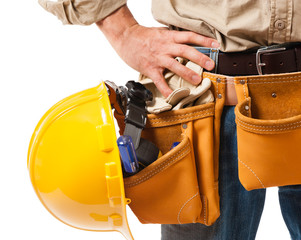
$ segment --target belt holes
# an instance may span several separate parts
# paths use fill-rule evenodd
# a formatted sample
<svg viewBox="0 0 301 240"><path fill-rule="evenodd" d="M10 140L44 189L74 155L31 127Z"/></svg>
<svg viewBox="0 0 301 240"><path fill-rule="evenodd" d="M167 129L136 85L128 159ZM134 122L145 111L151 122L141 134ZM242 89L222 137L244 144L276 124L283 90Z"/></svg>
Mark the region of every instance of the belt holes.
<svg viewBox="0 0 301 240"><path fill-rule="evenodd" d="M233 64L234 67L237 67L238 65L235 61Z"/></svg>
<svg viewBox="0 0 301 240"><path fill-rule="evenodd" d="M252 62L249 62L248 65L250 67L254 66L253 65Z"/></svg>
<svg viewBox="0 0 301 240"><path fill-rule="evenodd" d="M285 64L282 62L280 62L280 66L283 66Z"/></svg>

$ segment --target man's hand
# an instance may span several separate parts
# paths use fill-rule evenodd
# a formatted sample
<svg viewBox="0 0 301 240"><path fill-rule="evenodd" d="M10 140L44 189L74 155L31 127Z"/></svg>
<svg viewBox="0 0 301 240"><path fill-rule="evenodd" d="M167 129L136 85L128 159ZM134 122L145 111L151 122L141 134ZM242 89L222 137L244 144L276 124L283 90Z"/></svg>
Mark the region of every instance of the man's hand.
<svg viewBox="0 0 301 240"><path fill-rule="evenodd" d="M97 23L98 26L103 32L121 58L130 66L141 73L151 78L161 93L166 97L172 92L165 80L163 76L163 70L168 69L180 76L187 81L197 86L201 81L200 77L194 72L178 62L174 57L182 57L190 60L208 70L214 69L214 62L208 57L187 44L192 44L200 46L211 47L217 48L219 45L217 41L192 32L184 31L172 31L165 28L149 28L141 26L136 22L126 5L125 5L103 20Z"/></svg>

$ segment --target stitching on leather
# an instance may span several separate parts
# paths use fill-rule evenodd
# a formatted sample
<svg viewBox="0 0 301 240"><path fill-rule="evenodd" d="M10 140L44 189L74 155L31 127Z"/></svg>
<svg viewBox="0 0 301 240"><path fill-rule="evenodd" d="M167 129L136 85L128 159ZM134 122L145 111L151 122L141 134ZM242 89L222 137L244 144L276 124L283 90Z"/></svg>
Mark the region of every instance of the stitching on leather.
<svg viewBox="0 0 301 240"><path fill-rule="evenodd" d="M212 110L209 108L213 108L214 107L209 107L207 108L202 110L196 111L189 113L177 115L162 117L149 118L150 121L157 120L163 119L174 118L176 117L177 118L184 116L191 115L193 115L197 113L200 113Z"/></svg>
<svg viewBox="0 0 301 240"><path fill-rule="evenodd" d="M259 82L248 82L248 84L259 84L274 83L283 83L296 82L300 82L301 80L301 79L297 80L292 80L284 81L280 81L272 82L274 81L268 82L270 81L266 82L258 81ZM227 85L226 84L238 85L241 84L237 81L233 82L235 81L231 81L228 80L228 81L218 83L221 84ZM248 81L253 80L251 81L259 80L257 79L248 79ZM214 82L216 83L216 81L211 81Z"/></svg>
<svg viewBox="0 0 301 240"><path fill-rule="evenodd" d="M244 96L246 100L247 98L245 86L245 83L243 86Z"/></svg>
<svg viewBox="0 0 301 240"><path fill-rule="evenodd" d="M285 77L259 77L255 78L251 79L253 78L248 78L248 81L253 81L265 79L263 80L279 80L292 79L296 79L297 81L301 81L301 76L293 76L287 77L287 76ZM235 80L238 81L240 80Z"/></svg>
<svg viewBox="0 0 301 240"><path fill-rule="evenodd" d="M149 124L151 126L155 125L153 124L164 123L171 122L175 122L179 121L192 119L204 116L207 116L214 115L214 112L209 112L202 114L198 115L190 116L192 117L183 118L175 119L164 121L150 121Z"/></svg>
<svg viewBox="0 0 301 240"><path fill-rule="evenodd" d="M261 125L257 125L244 122L243 120L238 117L237 118L237 119L241 124L255 127L268 128L278 128L279 130L279 127L286 126L290 126L295 125L301 123L301 121L296 122L292 123L285 124L281 124L273 126L274 125L269 126Z"/></svg>
<svg viewBox="0 0 301 240"><path fill-rule="evenodd" d="M253 128L245 126L243 123L238 122L238 124L237 125L242 127L246 129L262 132L279 132L283 131L296 129L300 127L301 127L301 123L300 125L297 125L293 127L281 128L267 129Z"/></svg>
<svg viewBox="0 0 301 240"><path fill-rule="evenodd" d="M238 158L239 161L252 173L253 173L253 174L257 179L259 181L263 188L265 188L264 184L263 183L260 179L250 167Z"/></svg>
<svg viewBox="0 0 301 240"><path fill-rule="evenodd" d="M247 127L242 124L239 124L239 126L243 127L243 128L256 131L265 132L279 132L283 131L296 129L300 127L301 127L301 125L298 125L294 127L287 128L271 129L261 129L251 128Z"/></svg>
<svg viewBox="0 0 301 240"><path fill-rule="evenodd" d="M300 82L301 80L301 79L299 80L294 80L284 81L270 82L250 82L247 84L259 84L274 83L283 83L296 82Z"/></svg>
<svg viewBox="0 0 301 240"><path fill-rule="evenodd" d="M291 77L287 78L283 77L281 78L264 78L248 79L248 84L256 84L273 83L282 83L295 82L299 82L301 81L301 77ZM222 82L219 83L223 84L233 84L235 85L240 83L238 82L242 79L238 80L234 80L232 81L230 80L226 80ZM259 80L283 80L289 79L286 81L277 81L275 82L271 81L267 81L263 82ZM251 81L259 81L257 82L249 82ZM211 81L216 83L216 81L212 80ZM295 79L293 80L288 80L290 79Z"/></svg>
<svg viewBox="0 0 301 240"><path fill-rule="evenodd" d="M175 118L180 118L184 116L193 115L197 113L207 112L212 113L208 111L212 110L210 109L206 109L204 110L195 112L184 114L172 116L164 117L156 118L152 118L156 120L165 119L173 118L177 117ZM149 120L152 121L152 120L153 119Z"/></svg>
<svg viewBox="0 0 301 240"><path fill-rule="evenodd" d="M169 161L175 158L175 159L190 151L186 151L185 153L184 150L185 150L190 146L188 141L187 145L186 143L183 148L178 151L175 155L173 155L165 160L165 161L161 163L149 172L146 173L142 176L136 180L132 183L129 184L133 184L135 182L140 180L140 179L145 177L150 174L154 171L158 169L159 167L160 169L162 165L166 165ZM183 154L180 155L180 153L181 153L184 152ZM178 156L179 154L180 156Z"/></svg>
<svg viewBox="0 0 301 240"><path fill-rule="evenodd" d="M253 78L248 78L248 81L252 81L265 80L283 80L296 79L292 81L296 82L294 81L301 81L301 76L289 76L291 77L286 76L284 77L258 77L251 79ZM241 81L239 80L241 79L237 80L237 79L233 81L237 82ZM286 82L290 82L288 81L283 81ZM211 79L210 76L209 78ZM264 82L259 82L262 83ZM211 81L213 81L212 79Z"/></svg>
<svg viewBox="0 0 301 240"><path fill-rule="evenodd" d="M177 219L179 224L182 224L180 220L180 215L184 207L193 199L199 195L198 191L197 193L185 202L181 208L178 213Z"/></svg>
<svg viewBox="0 0 301 240"><path fill-rule="evenodd" d="M206 219L207 211L207 207L206 200L205 196L202 196L203 202L203 207L204 217L203 221L204 219L204 224L207 225L207 217Z"/></svg>
<svg viewBox="0 0 301 240"><path fill-rule="evenodd" d="M187 155L190 151L190 149L186 150L188 151L183 151L185 150L190 146L188 142L177 154L173 155L168 159L167 159L159 165L157 166L149 172L146 173L142 176L136 180L131 183L127 184L123 184L127 187L132 187L137 185L147 180L161 171L177 160L183 156ZM181 154L179 153L184 152Z"/></svg>
<svg viewBox="0 0 301 240"><path fill-rule="evenodd" d="M139 178L139 182L137 179L135 182L129 184L125 184L126 187L133 187L149 179L155 175L163 170L171 164L173 163L183 156L188 154L191 151L188 151L184 152L184 153L180 155L172 161L169 162L163 165L161 169L154 169L147 174L142 177L144 178Z"/></svg>
<svg viewBox="0 0 301 240"><path fill-rule="evenodd" d="M216 94L215 98L217 99L218 93L218 88L219 84L216 80Z"/></svg>
<svg viewBox="0 0 301 240"><path fill-rule="evenodd" d="M221 93L225 95L225 83L224 85L220 85L222 86L220 87ZM223 95L223 97L224 97L224 96Z"/></svg>

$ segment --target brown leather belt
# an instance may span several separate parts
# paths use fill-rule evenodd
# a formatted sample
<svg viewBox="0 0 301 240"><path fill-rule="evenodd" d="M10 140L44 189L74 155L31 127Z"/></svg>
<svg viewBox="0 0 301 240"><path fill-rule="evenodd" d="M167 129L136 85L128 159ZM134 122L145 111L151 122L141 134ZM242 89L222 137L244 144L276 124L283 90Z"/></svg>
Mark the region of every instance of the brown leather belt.
<svg viewBox="0 0 301 240"><path fill-rule="evenodd" d="M286 44L276 45L272 46L243 52L236 52L230 53L220 52L218 53L217 68L214 73L232 76L239 76L265 74L274 74L281 73L296 72L301 71L301 43L290 43ZM209 53L204 53L209 56Z"/></svg>
<svg viewBox="0 0 301 240"><path fill-rule="evenodd" d="M216 63L217 68L211 72L226 76L225 92L225 105L230 105L232 106L237 104L237 98L235 89L233 76L241 76L265 74L271 74L295 72L301 71L301 43L290 43L288 44L276 45L269 47L261 48L251 51L228 53L220 52L212 49L204 48L197 48L198 50L211 57Z"/></svg>

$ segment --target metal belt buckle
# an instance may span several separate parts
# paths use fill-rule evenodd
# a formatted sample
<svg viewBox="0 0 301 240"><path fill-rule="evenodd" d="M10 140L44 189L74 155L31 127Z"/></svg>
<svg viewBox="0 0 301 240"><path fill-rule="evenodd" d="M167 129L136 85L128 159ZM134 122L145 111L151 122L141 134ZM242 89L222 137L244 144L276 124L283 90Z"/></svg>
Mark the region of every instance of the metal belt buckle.
<svg viewBox="0 0 301 240"><path fill-rule="evenodd" d="M259 48L256 53L256 64L257 70L259 75L263 75L262 68L262 67L267 65L265 64L267 63L261 62L261 56L262 54L275 52L287 50L286 49L285 47L280 47L277 45L272 45L274 46L262 47L264 48Z"/></svg>
<svg viewBox="0 0 301 240"><path fill-rule="evenodd" d="M195 46L195 49L204 54L208 54L211 59L215 62L215 67L214 72L217 73L218 59L219 49L217 48L213 48L201 47Z"/></svg>

